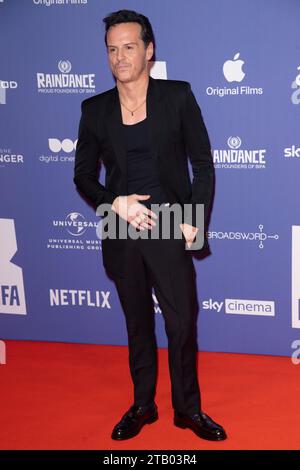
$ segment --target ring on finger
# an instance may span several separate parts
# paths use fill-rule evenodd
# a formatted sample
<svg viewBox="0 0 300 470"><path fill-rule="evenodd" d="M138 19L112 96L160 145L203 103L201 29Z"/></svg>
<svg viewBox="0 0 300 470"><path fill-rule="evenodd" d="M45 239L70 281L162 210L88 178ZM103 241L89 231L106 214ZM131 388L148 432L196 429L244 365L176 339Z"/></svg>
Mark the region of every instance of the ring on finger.
<svg viewBox="0 0 300 470"><path fill-rule="evenodd" d="M140 224L148 217L144 214L142 214L140 221L138 223Z"/></svg>

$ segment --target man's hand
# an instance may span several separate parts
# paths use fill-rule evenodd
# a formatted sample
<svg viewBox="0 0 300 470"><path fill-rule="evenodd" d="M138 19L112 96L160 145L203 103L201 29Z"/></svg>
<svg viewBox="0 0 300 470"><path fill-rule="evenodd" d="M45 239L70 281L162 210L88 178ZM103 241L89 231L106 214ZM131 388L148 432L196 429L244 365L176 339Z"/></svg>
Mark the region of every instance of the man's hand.
<svg viewBox="0 0 300 470"><path fill-rule="evenodd" d="M198 227L195 227L189 224L183 223L185 224L180 224L180 227L183 233L187 243L188 247L190 248L197 233L199 229Z"/></svg>
<svg viewBox="0 0 300 470"><path fill-rule="evenodd" d="M137 201L147 199L151 196L149 195L132 194L127 196L119 196L115 198L112 204L112 210L118 214L122 218L128 222L136 228L142 230L149 229L153 229L151 228L157 224L150 218L152 217L157 219L157 215L152 211Z"/></svg>

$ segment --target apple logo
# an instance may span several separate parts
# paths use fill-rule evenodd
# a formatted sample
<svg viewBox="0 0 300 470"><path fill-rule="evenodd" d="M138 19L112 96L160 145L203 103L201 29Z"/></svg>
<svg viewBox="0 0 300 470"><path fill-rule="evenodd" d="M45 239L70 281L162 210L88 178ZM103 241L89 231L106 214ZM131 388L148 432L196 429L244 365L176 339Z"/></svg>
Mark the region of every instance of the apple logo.
<svg viewBox="0 0 300 470"><path fill-rule="evenodd" d="M224 63L223 68L223 73L225 77L228 82L234 82L232 81L240 82L244 79L245 75L245 74L242 69L242 67L244 63L244 61L240 59L238 60L240 53L236 53L233 59L234 60L228 60Z"/></svg>

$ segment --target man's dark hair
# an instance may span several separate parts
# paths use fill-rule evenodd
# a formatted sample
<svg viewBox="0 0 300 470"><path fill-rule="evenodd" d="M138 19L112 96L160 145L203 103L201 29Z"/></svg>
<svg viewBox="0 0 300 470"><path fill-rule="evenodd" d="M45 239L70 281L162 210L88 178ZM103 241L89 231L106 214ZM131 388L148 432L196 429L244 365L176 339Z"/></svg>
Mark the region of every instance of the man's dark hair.
<svg viewBox="0 0 300 470"><path fill-rule="evenodd" d="M133 22L137 23L141 25L141 38L144 43L146 48L151 41L155 48L155 41L153 32L152 27L148 18L147 17L132 10L123 9L115 12L111 13L102 20L105 24L105 43L107 47L107 35L108 29L112 26L122 23Z"/></svg>

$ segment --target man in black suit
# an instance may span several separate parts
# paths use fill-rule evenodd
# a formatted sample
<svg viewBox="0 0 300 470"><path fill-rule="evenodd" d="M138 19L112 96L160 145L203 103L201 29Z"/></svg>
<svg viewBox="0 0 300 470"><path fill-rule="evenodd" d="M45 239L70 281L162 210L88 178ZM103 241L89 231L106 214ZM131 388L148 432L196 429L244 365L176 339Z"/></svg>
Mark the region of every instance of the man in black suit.
<svg viewBox="0 0 300 470"><path fill-rule="evenodd" d="M105 40L110 68L116 80L114 88L83 101L76 153L74 182L78 188L98 209L104 208L117 218L117 237L103 237L102 244L103 263L107 273L113 277L125 316L128 338L130 371L134 387L134 403L113 429L112 438L116 440L128 439L138 434L144 425L152 423L158 419L157 406L154 400L157 375L157 355L152 288L153 286L164 316L168 343L169 363L175 426L188 428L201 438L212 440L225 440L225 430L202 411L197 372L197 346L196 319L198 310L195 269L191 255L197 238L204 234L203 225L197 220L198 205L204 206L204 220L206 225L212 194L214 170L209 140L199 107L188 82L172 80L155 80L149 74L149 60L153 60L155 43L151 24L145 16L129 10L122 10L110 14L103 20L106 28ZM184 216L180 224L177 219L171 226L169 237L165 237L163 224L157 237L119 237L122 224L138 233L147 235L165 221L159 218L175 205L184 208ZM99 183L97 172L100 157L106 168L105 186ZM188 169L188 156L192 162L193 180L191 184ZM181 237L174 236L179 225ZM162 210L157 211L157 203Z"/></svg>

